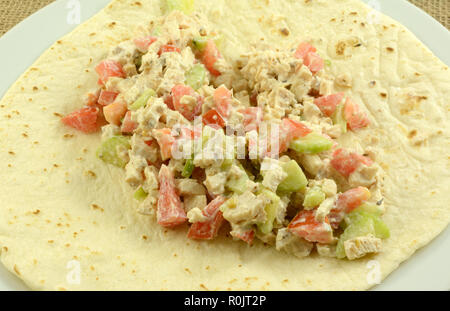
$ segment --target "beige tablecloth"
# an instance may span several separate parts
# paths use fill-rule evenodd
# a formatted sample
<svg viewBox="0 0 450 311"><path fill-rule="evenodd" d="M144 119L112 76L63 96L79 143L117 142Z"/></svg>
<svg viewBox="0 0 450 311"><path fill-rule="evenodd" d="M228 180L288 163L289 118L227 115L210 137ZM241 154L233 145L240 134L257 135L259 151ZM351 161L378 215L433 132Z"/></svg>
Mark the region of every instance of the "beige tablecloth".
<svg viewBox="0 0 450 311"><path fill-rule="evenodd" d="M54 1L55 0L0 0L0 36L7 32L11 28L33 13L45 6ZM432 16L450 30L450 0L408 0L425 11ZM394 2L398 0L390 0Z"/></svg>

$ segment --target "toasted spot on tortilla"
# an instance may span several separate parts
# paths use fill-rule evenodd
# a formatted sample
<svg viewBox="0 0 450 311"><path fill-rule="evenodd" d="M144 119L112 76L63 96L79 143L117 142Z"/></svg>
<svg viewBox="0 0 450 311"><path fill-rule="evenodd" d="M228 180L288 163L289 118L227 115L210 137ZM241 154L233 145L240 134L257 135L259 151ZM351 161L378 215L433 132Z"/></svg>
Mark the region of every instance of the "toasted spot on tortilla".
<svg viewBox="0 0 450 311"><path fill-rule="evenodd" d="M40 213L40 210L38 209L32 212L35 216L36 215Z"/></svg>
<svg viewBox="0 0 450 311"><path fill-rule="evenodd" d="M96 178L97 176L93 171L89 170L85 172L85 175L93 178Z"/></svg>
<svg viewBox="0 0 450 311"><path fill-rule="evenodd" d="M104 209L99 206L96 204L92 204L91 207L95 210L101 210L99 211L104 212Z"/></svg>
<svg viewBox="0 0 450 311"><path fill-rule="evenodd" d="M390 47L388 47L385 49L389 52L394 52L394 48Z"/></svg>
<svg viewBox="0 0 450 311"><path fill-rule="evenodd" d="M21 274L17 266L18 265L14 265L13 270L14 270L16 274L20 276Z"/></svg>
<svg viewBox="0 0 450 311"><path fill-rule="evenodd" d="M192 274L192 273L189 268L186 268L184 269L187 273Z"/></svg>
<svg viewBox="0 0 450 311"><path fill-rule="evenodd" d="M11 155L15 155L16 154L12 151L7 152Z"/></svg>
<svg viewBox="0 0 450 311"><path fill-rule="evenodd" d="M142 3L138 1L135 2L131 5L142 6Z"/></svg>
<svg viewBox="0 0 450 311"><path fill-rule="evenodd" d="M408 135L408 138L411 139L415 136L417 135L417 130L415 129L411 131L410 131Z"/></svg>
<svg viewBox="0 0 450 311"><path fill-rule="evenodd" d="M50 244L53 244L54 242L54 240L48 240L49 245Z"/></svg>
<svg viewBox="0 0 450 311"><path fill-rule="evenodd" d="M39 89L37 86L33 86L33 91L38 91Z"/></svg>
<svg viewBox="0 0 450 311"><path fill-rule="evenodd" d="M28 138L29 137L27 133L23 132L25 133L22 133L22 136L26 138Z"/></svg>
<svg viewBox="0 0 450 311"><path fill-rule="evenodd" d="M143 240L147 240L149 238L145 235L143 235L142 238Z"/></svg>
<svg viewBox="0 0 450 311"><path fill-rule="evenodd" d="M53 114L54 116L62 118L64 116L62 114L55 112Z"/></svg>
<svg viewBox="0 0 450 311"><path fill-rule="evenodd" d="M387 94L385 93L380 93L380 96L384 98L387 98Z"/></svg>
<svg viewBox="0 0 450 311"><path fill-rule="evenodd" d="M200 284L200 287L205 290L209 290L208 289L204 284Z"/></svg>
<svg viewBox="0 0 450 311"><path fill-rule="evenodd" d="M68 139L72 138L76 135L70 134L65 134L63 137L63 138Z"/></svg>

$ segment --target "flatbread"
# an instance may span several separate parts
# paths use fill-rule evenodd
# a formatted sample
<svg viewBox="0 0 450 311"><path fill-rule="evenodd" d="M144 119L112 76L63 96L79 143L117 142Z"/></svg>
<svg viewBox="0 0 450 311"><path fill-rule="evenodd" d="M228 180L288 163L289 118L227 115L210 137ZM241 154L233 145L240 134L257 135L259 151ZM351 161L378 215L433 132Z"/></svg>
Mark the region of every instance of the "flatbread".
<svg viewBox="0 0 450 311"><path fill-rule="evenodd" d="M122 41L140 35L140 26L163 14L159 0L116 0L95 16L53 45L16 82L1 101L0 132L0 167L3 180L0 192L0 249L3 264L33 289L40 290L312 290L364 290L375 284L378 268L382 280L401 263L445 229L450 220L449 118L450 76L448 68L402 25L385 16L375 16L366 5L356 0L276 1L234 0L196 1L196 9L208 16L213 27L221 31L225 38L222 54L231 61L262 38L277 47L288 48L303 40L312 40L323 58L332 60L327 72L336 75L345 72L351 75L353 87L347 92L364 106L373 121L373 126L354 135L347 141L357 140L363 147L372 146L385 173L384 194L387 211L384 218L391 231L391 237L383 241L383 252L353 262L314 255L300 259L257 243L251 247L224 237L210 242L198 242L186 239L187 227L167 230L157 225L153 218L137 214L131 188L124 182L124 170L103 164L94 154L100 143L100 134L84 135L61 125L60 116L82 107L82 98L98 80L93 67L106 56L108 51ZM81 274L79 280L73 277L78 263ZM289 36L282 35L279 28L289 28Z"/></svg>

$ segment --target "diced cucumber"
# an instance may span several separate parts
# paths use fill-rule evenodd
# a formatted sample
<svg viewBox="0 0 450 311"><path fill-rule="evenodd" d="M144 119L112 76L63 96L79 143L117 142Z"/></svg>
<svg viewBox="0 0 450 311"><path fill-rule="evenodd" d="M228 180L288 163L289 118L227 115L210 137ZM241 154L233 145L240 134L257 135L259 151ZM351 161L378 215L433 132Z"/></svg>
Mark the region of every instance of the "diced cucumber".
<svg viewBox="0 0 450 311"><path fill-rule="evenodd" d="M139 201L141 201L145 200L148 195L141 186L134 194L134 198Z"/></svg>
<svg viewBox="0 0 450 311"><path fill-rule="evenodd" d="M184 178L190 178L195 168L193 159L188 159L185 164L185 165L181 174Z"/></svg>
<svg viewBox="0 0 450 311"><path fill-rule="evenodd" d="M166 5L169 12L174 10L178 10L186 14L191 14L194 10L194 0L166 0Z"/></svg>
<svg viewBox="0 0 450 311"><path fill-rule="evenodd" d="M333 147L333 142L329 139L317 133L311 133L306 136L295 140L291 143L290 148L296 151L296 152L310 154L314 154L329 150Z"/></svg>
<svg viewBox="0 0 450 311"><path fill-rule="evenodd" d="M238 167L239 166L241 173L239 178L237 178L229 179L225 185L226 189L234 193L240 194L244 193L247 189L249 178L244 168L239 163ZM231 159L231 163L230 168L233 163L233 160L232 161ZM230 160L224 160L226 161L230 161Z"/></svg>
<svg viewBox="0 0 450 311"><path fill-rule="evenodd" d="M192 42L195 48L196 49L201 52L205 49L208 41L208 37L204 37L198 36L199 37L195 37Z"/></svg>
<svg viewBox="0 0 450 311"><path fill-rule="evenodd" d="M195 90L196 90L200 89L203 85L206 77L206 70L204 66L200 64L196 64L190 70L186 72L185 76L186 80L186 84L190 86Z"/></svg>
<svg viewBox="0 0 450 311"><path fill-rule="evenodd" d="M383 239L390 237L390 233L389 229L386 224L382 221L381 217L375 214L363 211L364 210L355 210L346 216L345 219L346 223L350 225L355 222L356 222L360 219L366 218L368 219L372 219L375 231L374 234L377 237Z"/></svg>
<svg viewBox="0 0 450 311"><path fill-rule="evenodd" d="M344 111L345 104L343 103L342 103L338 105L334 114L332 117L334 125L335 124L341 125L340 126L342 134L347 132L347 122L345 118Z"/></svg>
<svg viewBox="0 0 450 311"><path fill-rule="evenodd" d="M376 216L381 216L382 214L382 212L379 207L375 204L367 202L366 202L354 210L352 211L355 212L360 212L360 211L375 215Z"/></svg>
<svg viewBox="0 0 450 311"><path fill-rule="evenodd" d="M351 223L345 230L341 235L338 242L336 250L336 254L337 258L342 259L346 257L344 246L344 242L354 238L366 236L370 234L375 235L375 230L373 220L374 219L370 218L362 217Z"/></svg>
<svg viewBox="0 0 450 311"><path fill-rule="evenodd" d="M267 197L270 201L270 203L265 206L266 217L266 221L263 223L257 224L257 226L260 232L264 234L268 234L273 231L273 226L281 200L276 194L271 191L267 189L263 189L260 193Z"/></svg>
<svg viewBox="0 0 450 311"><path fill-rule="evenodd" d="M279 184L277 191L284 193L288 193L295 192L305 189L307 185L308 181L305 175L302 170L298 164L295 160L291 160L291 161L283 163L282 166L283 170L289 175Z"/></svg>
<svg viewBox="0 0 450 311"><path fill-rule="evenodd" d="M322 191L320 187L313 187L306 192L305 198L303 204L304 207L308 209L313 208L318 206L325 200L326 196L324 192Z"/></svg>
<svg viewBox="0 0 450 311"><path fill-rule="evenodd" d="M127 164L126 159L120 155L124 153L126 154L127 150L131 148L129 141L126 137L122 136L115 136L110 138L103 142L97 152L97 157L107 163L123 168Z"/></svg>
<svg viewBox="0 0 450 311"><path fill-rule="evenodd" d="M150 98L156 96L156 92L152 89L149 89L145 91L141 95L134 103L129 106L129 110L135 111L141 108L146 106L147 103Z"/></svg>

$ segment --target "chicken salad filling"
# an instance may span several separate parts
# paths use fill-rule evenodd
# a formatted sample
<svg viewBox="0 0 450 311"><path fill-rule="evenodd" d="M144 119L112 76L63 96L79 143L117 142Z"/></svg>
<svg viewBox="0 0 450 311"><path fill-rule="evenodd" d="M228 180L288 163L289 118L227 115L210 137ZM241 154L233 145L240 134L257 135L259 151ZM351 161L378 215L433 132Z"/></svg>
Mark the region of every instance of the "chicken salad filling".
<svg viewBox="0 0 450 311"><path fill-rule="evenodd" d="M225 229L231 238L252 244L256 239L297 257L309 256L315 247L320 256L354 259L382 251L382 239L389 238L389 230L382 219L384 209L380 183L380 170L370 150L362 153L339 146L337 138L370 126L370 120L357 102L344 93L334 93L335 78L325 74L326 61L321 58L314 46L307 42L301 42L291 50L283 51L266 46L253 48L236 60L226 60L220 52L220 46L226 43L219 33L210 28L206 19L197 13L188 15L176 10L152 23L147 35L120 43L96 68L99 78L96 92L88 94L85 106L61 119L65 125L86 133L101 131L103 139L96 156L106 163L123 168L125 180L134 190L134 197L139 203L138 213L155 216L158 225L168 228L189 224L188 239L211 240Z"/></svg>

